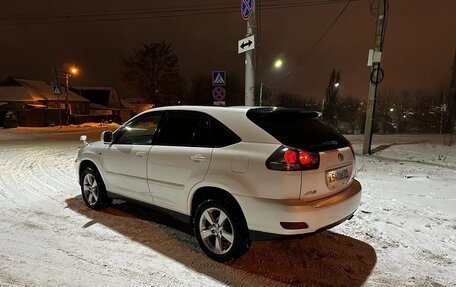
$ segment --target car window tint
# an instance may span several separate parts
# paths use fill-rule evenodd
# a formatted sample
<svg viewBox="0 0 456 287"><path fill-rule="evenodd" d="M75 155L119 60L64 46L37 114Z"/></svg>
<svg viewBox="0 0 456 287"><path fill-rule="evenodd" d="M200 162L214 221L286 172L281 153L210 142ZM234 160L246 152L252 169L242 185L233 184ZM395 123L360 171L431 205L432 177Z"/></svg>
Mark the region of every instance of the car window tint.
<svg viewBox="0 0 456 287"><path fill-rule="evenodd" d="M192 146L199 147L213 147L213 140L211 131L209 127L208 118L207 116L204 116L200 121L194 133L192 142Z"/></svg>
<svg viewBox="0 0 456 287"><path fill-rule="evenodd" d="M210 119L210 123L213 135L214 141L214 146L217 147L222 147L231 145L237 143L241 141L241 138L219 121L212 117Z"/></svg>
<svg viewBox="0 0 456 287"><path fill-rule="evenodd" d="M144 114L135 119L120 130L116 136L115 144L127 144L148 145L152 144L153 138L159 124L161 116L161 113L157 112L152 113Z"/></svg>
<svg viewBox="0 0 456 287"><path fill-rule="evenodd" d="M250 109L247 113L247 117L253 122L271 135L283 144L293 147L304 149L310 151L322 151L349 146L349 142L345 138L332 128L322 122L318 118L318 114L314 112L310 112L293 109L275 108L277 109L267 108Z"/></svg>
<svg viewBox="0 0 456 287"><path fill-rule="evenodd" d="M192 142L196 146L212 144L210 143L204 143L204 138L209 139L207 135L207 130L205 136L204 125L200 123L205 121L206 116L202 113L190 111L168 111L166 115L163 123L160 129L156 144L162 145L181 146L192 146ZM196 136L195 141L194 140L194 135Z"/></svg>

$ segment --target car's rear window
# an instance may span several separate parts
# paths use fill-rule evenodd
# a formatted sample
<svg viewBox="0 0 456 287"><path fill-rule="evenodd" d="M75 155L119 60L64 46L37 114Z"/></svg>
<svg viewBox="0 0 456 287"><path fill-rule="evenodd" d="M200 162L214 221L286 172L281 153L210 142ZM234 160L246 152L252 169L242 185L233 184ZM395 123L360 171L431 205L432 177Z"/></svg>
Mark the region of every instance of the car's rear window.
<svg viewBox="0 0 456 287"><path fill-rule="evenodd" d="M247 111L247 117L254 123L270 134L280 142L285 145L302 149L309 151L321 151L345 147L350 144L345 138L332 128L319 120L317 112L311 112L294 109L276 108L258 108Z"/></svg>

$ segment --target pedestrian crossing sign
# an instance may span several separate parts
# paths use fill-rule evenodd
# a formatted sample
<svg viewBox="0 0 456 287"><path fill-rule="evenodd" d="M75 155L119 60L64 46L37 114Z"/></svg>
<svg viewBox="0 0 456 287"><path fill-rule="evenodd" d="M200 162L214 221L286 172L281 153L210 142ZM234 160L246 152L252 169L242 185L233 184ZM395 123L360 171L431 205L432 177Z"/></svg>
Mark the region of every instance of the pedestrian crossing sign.
<svg viewBox="0 0 456 287"><path fill-rule="evenodd" d="M215 86L225 86L226 84L226 72L224 71L213 71L212 74L212 85Z"/></svg>
<svg viewBox="0 0 456 287"><path fill-rule="evenodd" d="M59 86L57 85L55 85L54 88L54 95L61 95L61 91Z"/></svg>

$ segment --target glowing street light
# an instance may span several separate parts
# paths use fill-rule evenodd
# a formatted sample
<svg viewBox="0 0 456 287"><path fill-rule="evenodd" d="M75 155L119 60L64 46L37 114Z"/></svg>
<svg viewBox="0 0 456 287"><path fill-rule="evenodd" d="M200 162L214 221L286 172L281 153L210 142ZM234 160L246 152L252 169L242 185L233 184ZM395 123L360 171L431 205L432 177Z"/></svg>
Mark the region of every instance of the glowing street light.
<svg viewBox="0 0 456 287"><path fill-rule="evenodd" d="M69 70L70 74L75 75L77 75L79 72L79 70L77 66L71 66Z"/></svg>
<svg viewBox="0 0 456 287"><path fill-rule="evenodd" d="M276 59L273 65L274 69L278 70L282 68L283 64L283 60L279 58L277 59ZM259 102L259 106L262 106L262 98L264 82L261 79L260 84Z"/></svg>
<svg viewBox="0 0 456 287"><path fill-rule="evenodd" d="M60 94L61 96L60 89L59 91L60 85L58 79L60 77L64 77L65 79L65 105L66 121L66 125L69 125L70 114L69 109L71 108L69 104L69 81L70 77L75 76L79 74L79 69L76 65L72 65L70 66L64 63L63 68L63 72L62 70L58 71L56 67L54 67L55 79L55 86L54 93L57 97L57 102L59 113L59 117L60 127L62 127L61 111L60 100Z"/></svg>
<svg viewBox="0 0 456 287"><path fill-rule="evenodd" d="M281 59L277 59L274 64L274 67L277 69L281 68L283 65L283 61Z"/></svg>
<svg viewBox="0 0 456 287"><path fill-rule="evenodd" d="M334 87L338 88L340 85L339 81L338 83L337 81L334 85Z"/></svg>
<svg viewBox="0 0 456 287"><path fill-rule="evenodd" d="M79 69L76 65L72 65L74 66L69 67L67 72L64 72L66 83L66 91L65 96L66 94L65 100L66 120L66 125L69 125L71 110L70 112L71 107L69 103L69 92L70 94L69 85L69 81L70 77L75 76L79 73Z"/></svg>

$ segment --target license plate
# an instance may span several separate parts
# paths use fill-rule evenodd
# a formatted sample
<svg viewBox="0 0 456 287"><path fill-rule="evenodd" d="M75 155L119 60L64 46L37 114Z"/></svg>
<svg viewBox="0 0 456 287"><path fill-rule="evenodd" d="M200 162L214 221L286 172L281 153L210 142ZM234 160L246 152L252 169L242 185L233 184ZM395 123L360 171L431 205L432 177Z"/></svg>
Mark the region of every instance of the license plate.
<svg viewBox="0 0 456 287"><path fill-rule="evenodd" d="M347 168L344 168L336 170L330 171L326 173L326 183L328 187L329 188L333 189L337 189L345 185L349 180L349 173Z"/></svg>

